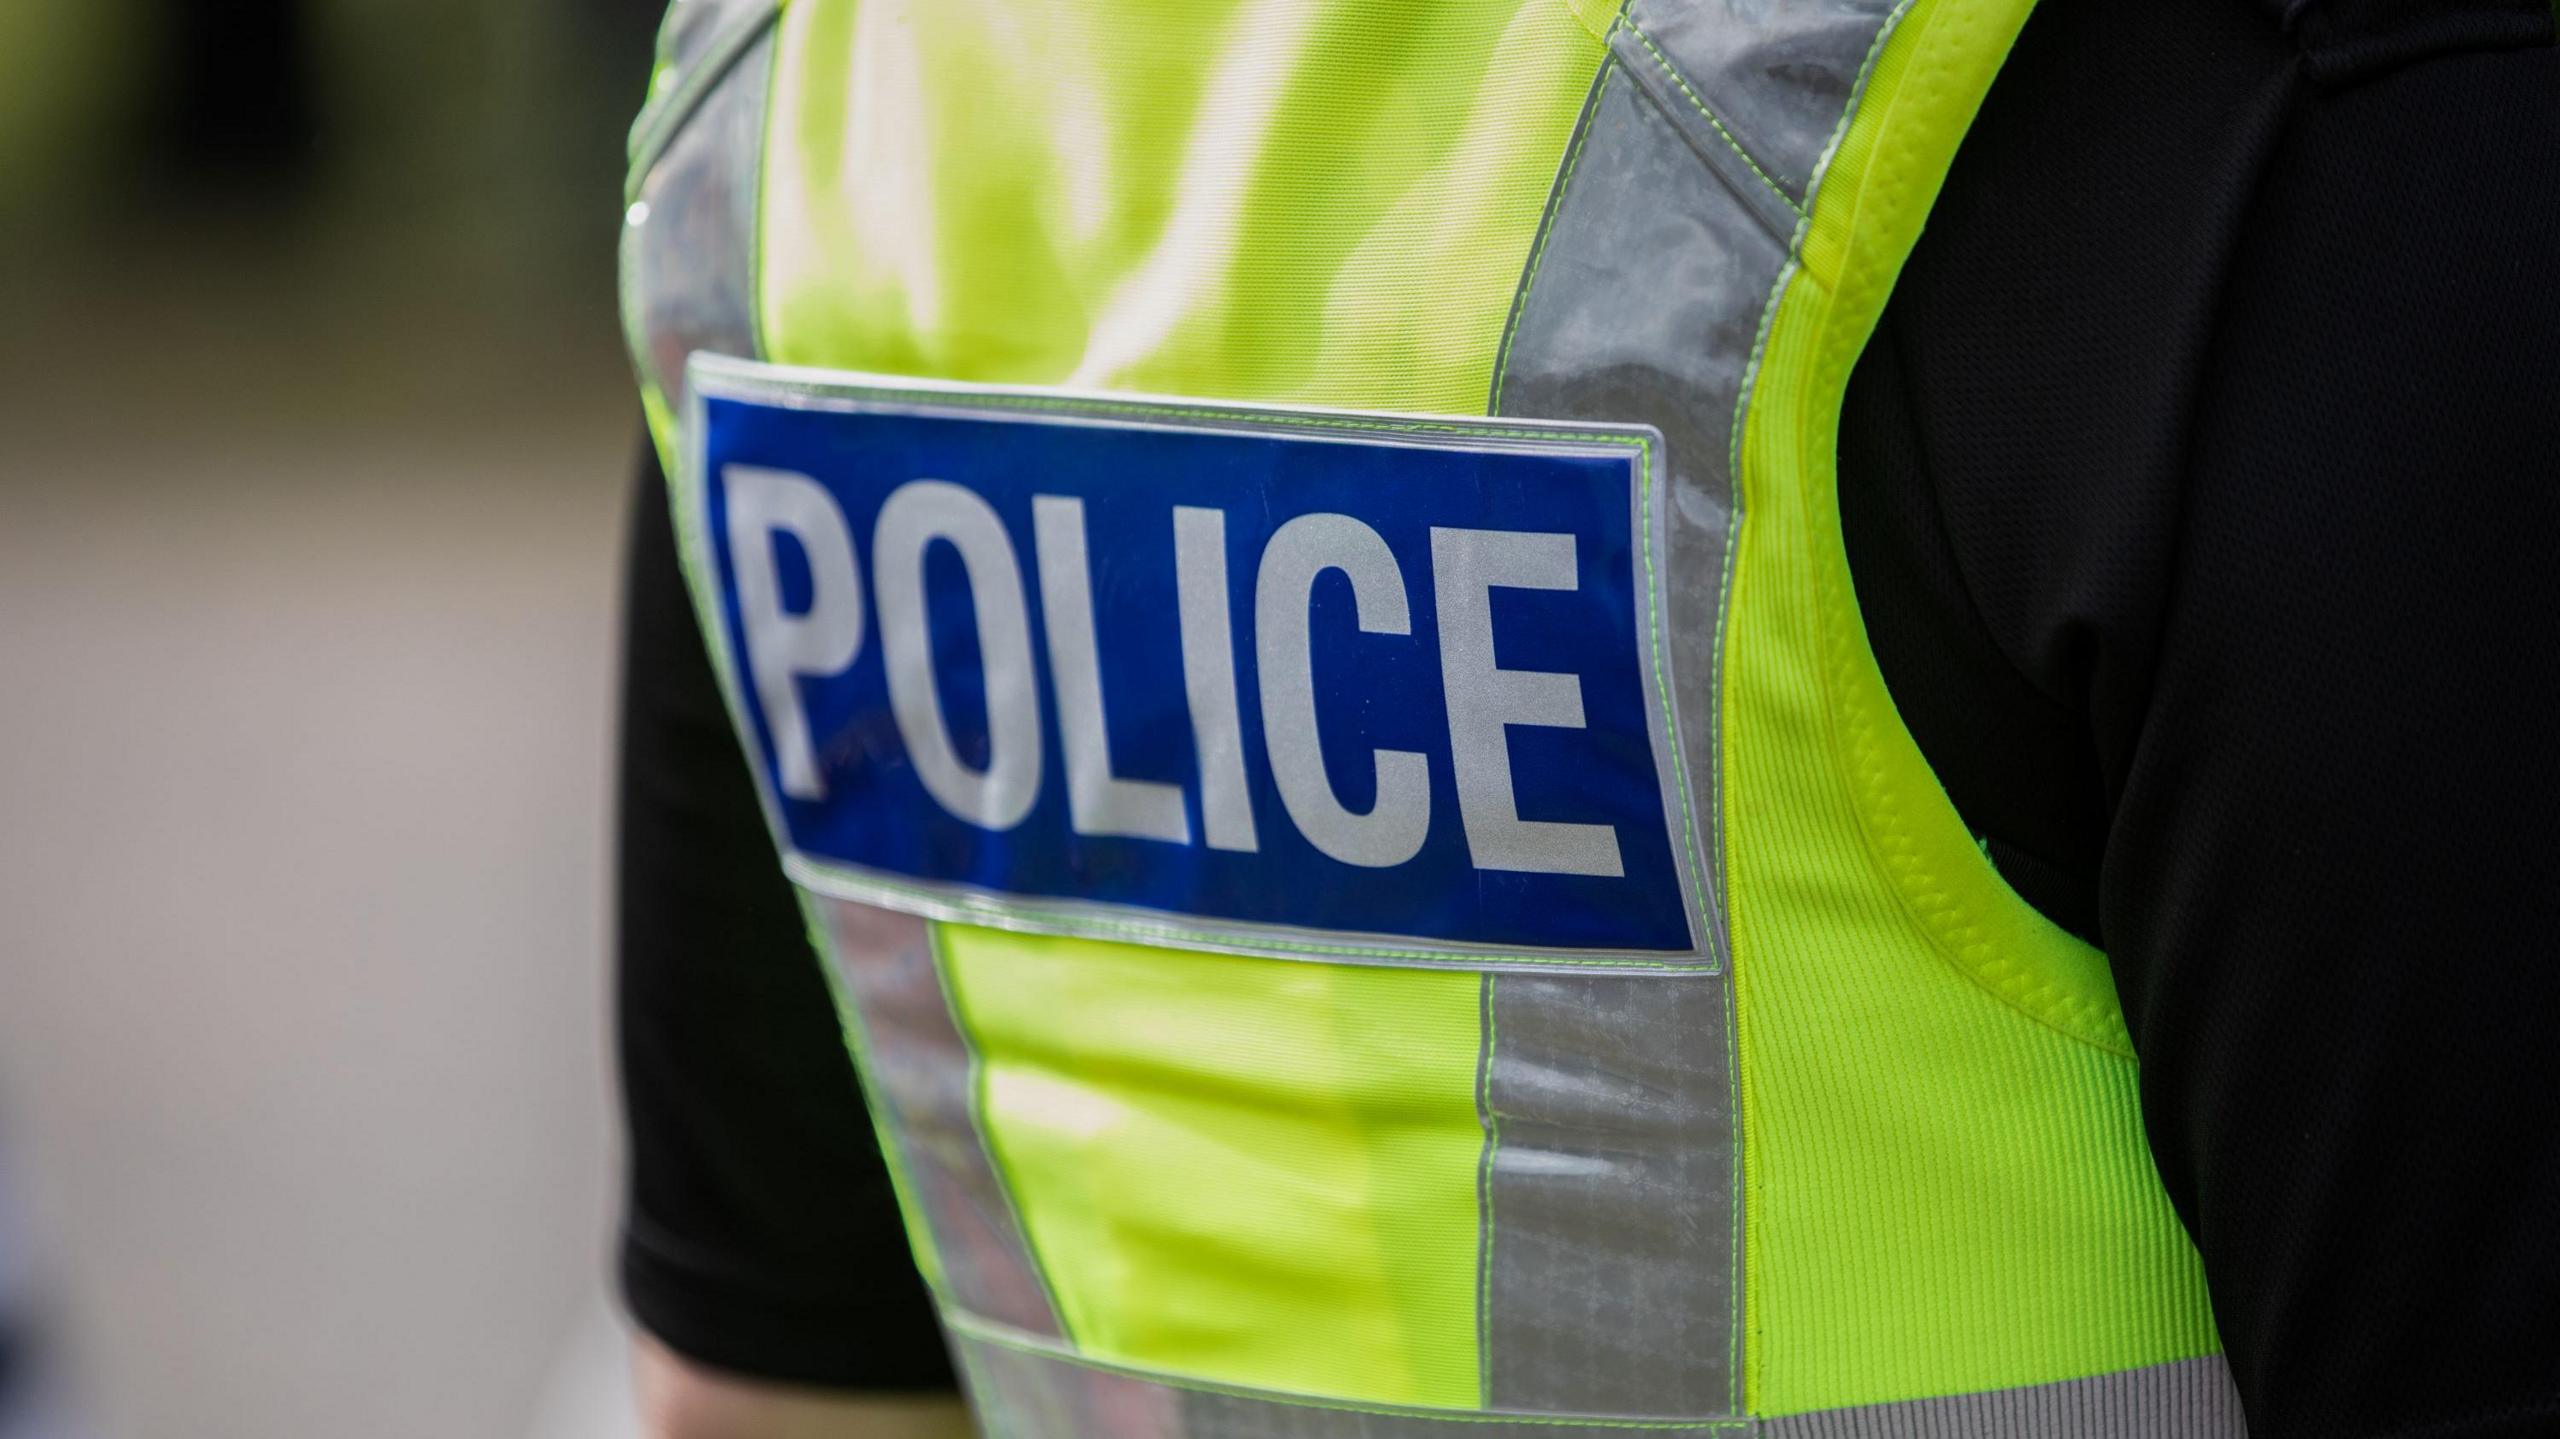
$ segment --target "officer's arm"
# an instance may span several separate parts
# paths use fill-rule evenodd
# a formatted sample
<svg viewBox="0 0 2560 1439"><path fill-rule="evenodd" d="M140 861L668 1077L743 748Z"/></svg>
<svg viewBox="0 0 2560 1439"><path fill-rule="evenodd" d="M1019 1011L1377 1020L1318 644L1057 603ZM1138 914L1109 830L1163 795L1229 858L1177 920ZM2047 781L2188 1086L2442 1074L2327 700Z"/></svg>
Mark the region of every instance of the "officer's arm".
<svg viewBox="0 0 2560 1439"><path fill-rule="evenodd" d="M2312 1L2278 30L2245 6L2040 7L1974 129L1852 394L1842 439L1842 511L1876 654L1931 764L2021 894L2108 950L2140 1059L2145 1118L2163 1181L2197 1240L2255 1439L2511 1439L2560 1433L2560 792L2560 436L2552 404L2560 357L2560 67L2547 10L2529 0L2412 5Z"/></svg>
<svg viewBox="0 0 2560 1439"><path fill-rule="evenodd" d="M633 1316L651 1339L640 1357L655 1439L839 1434L855 1439L958 1432L951 1366L909 1246L828 991L768 837L679 573L663 483L651 458L639 475L627 601L622 764L618 1008L630 1173L620 1279Z"/></svg>
<svg viewBox="0 0 2560 1439"><path fill-rule="evenodd" d="M2560 964L2560 598L2553 383L2559 373L2560 57L2544 44L2508 52L2427 58L2326 94L2291 120L2236 258L2194 421L2191 467L2156 669L2117 807L2103 884L2104 925L2141 1056L2145 1108L2162 1174L2195 1232L2253 1429L2261 1434L2464 1439L2560 1434Z"/></svg>
<svg viewBox="0 0 2560 1439"><path fill-rule="evenodd" d="M692 1363L654 1342L642 1339L635 1358L646 1439L964 1439L971 1431L964 1407L950 1395L854 1395L776 1385L725 1374Z"/></svg>

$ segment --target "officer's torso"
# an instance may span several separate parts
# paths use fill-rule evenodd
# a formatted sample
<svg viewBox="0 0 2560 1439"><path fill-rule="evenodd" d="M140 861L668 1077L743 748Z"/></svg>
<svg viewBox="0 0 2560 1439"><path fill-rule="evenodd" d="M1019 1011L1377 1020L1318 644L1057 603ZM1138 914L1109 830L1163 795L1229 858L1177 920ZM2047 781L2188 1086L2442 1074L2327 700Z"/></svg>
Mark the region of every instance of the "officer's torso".
<svg viewBox="0 0 2560 1439"><path fill-rule="evenodd" d="M2020 904L1972 848L1886 700L1855 616L1828 478L1841 385L2022 3L1523 0L1392 8L1311 0L924 4L684 0L640 147L625 258L630 317L691 580L784 857L821 937L913 1230L984 1422L998 1434L1184 1436L1776 1431L2180 1434L2237 1431L2193 1259L2139 1143L2131 1058L2101 959Z"/></svg>

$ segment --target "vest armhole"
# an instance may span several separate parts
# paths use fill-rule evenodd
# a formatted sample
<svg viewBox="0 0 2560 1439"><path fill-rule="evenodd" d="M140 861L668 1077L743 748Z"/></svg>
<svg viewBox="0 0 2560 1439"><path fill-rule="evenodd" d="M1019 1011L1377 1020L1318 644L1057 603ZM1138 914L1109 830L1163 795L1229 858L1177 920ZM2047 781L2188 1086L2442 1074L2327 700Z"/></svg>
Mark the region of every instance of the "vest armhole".
<svg viewBox="0 0 2560 1439"><path fill-rule="evenodd" d="M1914 923L1951 967L1997 1001L2067 1037L2129 1060L2134 1054L2105 956L2043 915L2016 892L1972 837L1896 710L1868 642L1842 538L1837 489L1838 428L1847 382L1984 92L2024 17L2026 6L1984 0L1914 6L1877 54L1862 99L1837 144L1799 244L1800 265L1779 299L1745 436L1745 462L1799 477L1811 574L1807 598L1816 612L1831 750L1871 858Z"/></svg>

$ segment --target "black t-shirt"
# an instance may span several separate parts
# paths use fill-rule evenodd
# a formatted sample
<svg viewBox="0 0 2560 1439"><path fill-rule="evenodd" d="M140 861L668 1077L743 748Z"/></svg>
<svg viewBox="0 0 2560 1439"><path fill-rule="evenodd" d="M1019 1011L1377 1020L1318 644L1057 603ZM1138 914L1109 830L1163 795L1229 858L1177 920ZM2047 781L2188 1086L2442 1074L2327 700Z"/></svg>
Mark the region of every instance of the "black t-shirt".
<svg viewBox="0 0 2560 1439"><path fill-rule="evenodd" d="M2424 6L2404 0L2049 0L1998 80L1851 386L1841 439L1843 524L1871 639L1902 714L1965 819L2022 896L2109 952L2142 1063L2144 1116L2163 1181L2203 1253L2223 1338L2259 1439L2560 1434L2560 464L2560 64L2547 0ZM951 1383L824 986L777 868L682 590L654 466L644 465L632 561L623 784L621 1024L634 1157L624 1283L639 1320L675 1348L721 1368L827 1386L922 1389Z"/></svg>

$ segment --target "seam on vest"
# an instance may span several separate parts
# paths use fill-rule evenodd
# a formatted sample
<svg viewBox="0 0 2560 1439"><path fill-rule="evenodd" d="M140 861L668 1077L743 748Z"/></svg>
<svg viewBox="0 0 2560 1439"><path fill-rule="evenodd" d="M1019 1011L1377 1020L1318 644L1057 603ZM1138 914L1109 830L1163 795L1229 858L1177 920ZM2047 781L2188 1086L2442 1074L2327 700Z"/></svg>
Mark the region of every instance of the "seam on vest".
<svg viewBox="0 0 2560 1439"><path fill-rule="evenodd" d="M1740 966L1732 957L1732 876L1725 863L1725 828L1720 814L1714 829L1717 839L1718 889L1726 904L1716 917L1718 941L1725 954L1724 1024L1719 1025L1727 1087L1727 1107L1731 1154L1728 1169L1728 1233L1727 1411L1747 1414L1750 1385L1746 1384L1745 1361L1757 1359L1760 1344L1743 1345L1750 1280L1744 1217L1748 1200L1749 1115L1746 1110L1740 1036L1743 1012ZM1728 523L1713 649L1720 676L1727 673L1723 652L1726 618L1733 605L1732 579L1743 517L1738 477L1730 485L1733 519ZM1730 733L1723 710L1730 687L1719 683L1715 762L1722 768L1724 735ZM1730 790L1719 773L1716 792L1720 805Z"/></svg>
<svg viewBox="0 0 2560 1439"><path fill-rule="evenodd" d="M625 204L636 202L650 171L707 98L780 15L782 0L773 0L766 7L733 23L714 38L697 64L689 69L655 114L646 117L631 139L624 191Z"/></svg>
<svg viewBox="0 0 2560 1439"><path fill-rule="evenodd" d="M922 916L940 922L1039 933L1056 933L1151 944L1167 943L1249 954L1361 958L1457 971L1497 969L1509 964L1528 970L1581 969L1608 972L1711 976L1722 972L1719 959L1648 960L1630 955L1582 958L1535 952L1441 951L1316 943L1296 935L1265 937L1254 933L1086 917L1040 905L1007 902L959 903L934 890L793 853L783 858L785 873L796 883L819 894L855 902L876 903L883 894L934 907Z"/></svg>
<svg viewBox="0 0 2560 1439"><path fill-rule="evenodd" d="M1478 1342L1478 1404L1490 1406L1493 1394L1492 1315L1492 1283L1494 1248L1496 1240L1495 1171L1500 1143L1500 1115L1494 1106L1491 1089L1497 1042L1495 995L1498 974L1486 970L1480 980L1480 1028L1477 1093L1480 1120L1485 1137L1478 1164L1479 1238L1476 1327Z"/></svg>
<svg viewBox="0 0 2560 1439"><path fill-rule="evenodd" d="M1742 440L1749 398L1754 392L1779 301L1797 266L1792 258L1784 263L1763 302L1750 360L1739 383L1729 439L1728 477L1734 517L1728 529L1714 648L1720 673L1731 674L1732 666L1725 652L1730 615L1737 602L1735 583L1742 532L1748 518L1742 464ZM1744 1077L1739 1034L1745 1021L1743 966L1737 957L1727 968L1735 977L1730 999L1733 1015L1726 1042L1733 1051L1729 1065L1735 1100L1736 1138L1733 1167L1738 1201L1732 1206L1736 1233L1735 1269L1748 1280L1750 1265L1740 1232L1745 1205L1756 1209L1758 1191L1748 1136L1753 1122L1743 1094ZM1761 1387L1756 1376L1765 1362L1765 1345L1755 1342L1744 1349L1739 1343L1740 1322L1729 1331L1729 1341L1750 1365L1751 1373L1733 1380L1742 1388L1742 1401L1728 1407L1747 1408L1750 1397ZM1740 686L1720 684L1717 763L1724 764L1724 750L1739 729L1733 709L1740 701ZM1723 891L1734 914L1728 914L1727 927L1734 927L1741 900L1728 855L1722 855ZM1730 787L1720 786L1719 799L1729 804Z"/></svg>
<svg viewBox="0 0 2560 1439"><path fill-rule="evenodd" d="M1774 178L1728 129L1718 115L1705 103L1689 79L1637 23L1622 16L1621 27L1643 47L1673 84L1722 141L1783 204L1801 218L1806 212L1806 207L1798 202L1778 179Z"/></svg>
<svg viewBox="0 0 2560 1439"><path fill-rule="evenodd" d="M1645 471L1639 511L1645 581L1648 637L1660 683L1658 702L1665 734L1671 737L1670 754L1681 809L1682 831L1697 893L1687 897L1697 902L1701 932L1696 937L1699 952L1707 957L1703 968L1714 973L1729 972L1728 957L1713 935L1722 896L1711 893L1705 868L1711 859L1700 840L1694 789L1685 752L1678 742L1679 728L1671 657L1668 651L1668 621L1664 613L1664 579L1658 572L1655 509L1657 487L1669 491L1670 475L1656 472L1657 456L1650 442L1642 443ZM1727 525L1726 548L1730 554L1738 527L1739 505L1734 508L1738 523ZM1718 627L1722 626L1725 605L1719 600ZM1721 850L1721 829L1713 826L1716 835Z"/></svg>
<svg viewBox="0 0 2560 1439"><path fill-rule="evenodd" d="M1727 475L1732 521L1728 524L1712 649L1721 674L1731 672L1725 650L1730 619L1735 607L1734 583L1749 507L1744 475L1743 442L1779 307L1790 285L1805 271L1800 258L1824 180L1869 91L1874 72L1886 48L1916 0L1901 0L1879 25L1862 59L1847 99L1807 177L1801 206L1770 182L1798 219L1785 245L1787 255L1762 302L1749 361L1739 381L1728 437ZM1743 1096L1744 1068L1739 1053L1744 1007L1738 978L1728 996L1732 1017L1723 1034L1736 1135L1732 1179L1732 1264L1744 1283L1736 1285L1728 1338L1728 1409L1745 1410L1759 1367L1766 1363L1766 1345L1741 1345L1750 1264L1741 1229L1751 1186L1750 1146L1742 1138L1750 1123ZM1738 154L1750 160L1647 35L1636 35ZM1732 897L1736 892L1720 824L1716 827L1721 894ZM1737 701L1736 691L1720 685L1719 708ZM1737 975L1741 966L1730 957L1729 914L1726 973ZM1731 716L1721 716L1720 734L1732 734ZM1766 183L1770 179L1755 163L1751 167ZM1721 766L1724 748L1720 740L1716 757Z"/></svg>
<svg viewBox="0 0 2560 1439"><path fill-rule="evenodd" d="M1039 1286L1063 1344L1073 1347L1075 1336L1042 1255L1014 1197L1016 1183L996 1145L987 1119L985 1062L983 1052L960 1001L950 970L942 922L923 919L933 976L953 1026L969 1056L968 1101L976 1140L995 1180L997 1193L1013 1223L1032 1276Z"/></svg>
<svg viewBox="0 0 2560 1439"><path fill-rule="evenodd" d="M769 359L773 356L767 333L764 282L768 201L771 189L767 182L775 121L781 105L779 83L783 66L783 37L776 27L757 130L754 173L746 179L752 190L746 279L746 312L753 359ZM774 0L769 25L778 25L786 0Z"/></svg>
<svg viewBox="0 0 2560 1439"><path fill-rule="evenodd" d="M1848 98L1807 179L1804 210L1807 229L1824 180L1840 147L1868 97L1869 88L1881 56L1918 0L1899 0L1880 23L1854 77ZM1790 250L1800 248L1805 233L1800 229Z"/></svg>
<svg viewBox="0 0 2560 1439"><path fill-rule="evenodd" d="M1822 707L1849 807L1871 856L1893 880L1894 895L1945 964L2001 1007L2066 1039L2124 1061L2134 1058L2129 1044L2121 1040L2121 1019L2112 1027L2080 997L1995 951L1978 914L1951 893L1921 857L1909 808L1891 784L1879 731L1890 719L1863 705L1843 705L1836 697L1859 689L1850 672L1864 648L1864 637L1845 634L1840 606L1818 603L1823 652L1819 670L1826 697ZM1909 183L1907 178L1880 171L1849 202L1861 206ZM1905 85L1941 84L1946 62L1938 58L1929 71L1913 70ZM1819 323L1827 333L1834 285L1822 281L1826 313ZM1965 850L1988 868L1990 861L1969 844ZM1836 439L1828 466L1836 486ZM1824 573L1815 582L1827 587L1834 577ZM1847 583L1845 567L1835 578Z"/></svg>
<svg viewBox="0 0 2560 1439"><path fill-rule="evenodd" d="M1787 242L1788 255L1763 300L1749 361L1739 382L1728 438L1727 474L1733 519L1728 527L1713 648L1720 672L1730 672L1726 633L1736 601L1734 586L1743 533L1750 516L1743 467L1743 439L1780 302L1802 268L1799 258L1828 171L1861 106L1884 50L1916 0L1901 0L1879 27L1862 60L1849 97L1812 169L1797 227ZM1739 1054L1744 1012L1739 961L1728 958L1726 971L1737 976L1728 998L1733 1014L1725 1034L1736 1136L1733 1168L1733 1265L1747 1285L1750 1265L1741 1226L1746 1203L1756 1195L1747 1133L1751 1117L1744 1098L1744 1067ZM1738 1392L1730 1397L1728 1408L1745 1409L1766 1359L1766 1345L1742 1346L1743 1298L1737 1287L1734 1318L1729 1327L1728 1381ZM1738 891L1722 841L1724 826L1718 825L1720 891L1730 899ZM1723 764L1723 737L1736 732L1733 715L1721 714L1717 761ZM1736 687L1720 686L1719 709L1739 703ZM1730 791L1719 785L1719 797Z"/></svg>
<svg viewBox="0 0 2560 1439"><path fill-rule="evenodd" d="M938 1311L951 1300L938 1242L919 1200L910 1212L909 1195L920 1195L905 1150L904 1132L882 1087L874 1082L875 1052L861 1008L840 965L836 943L816 897L794 889L792 896L803 924L803 940L828 989L831 1009L857 1078L860 1098L873 1140L879 1148L904 1225L920 1226L926 1243L909 1245L917 1251L917 1268Z"/></svg>

